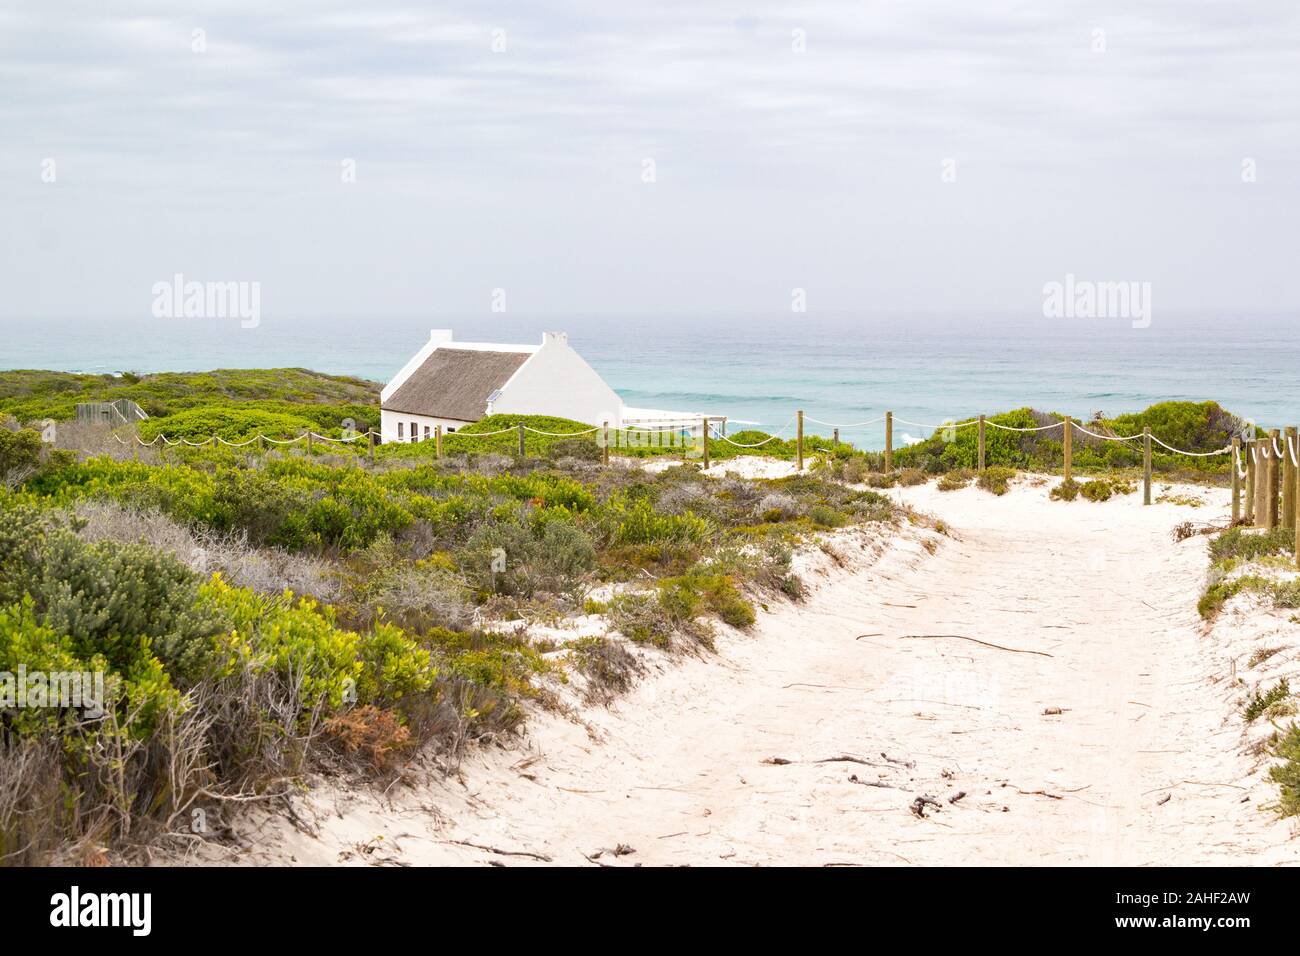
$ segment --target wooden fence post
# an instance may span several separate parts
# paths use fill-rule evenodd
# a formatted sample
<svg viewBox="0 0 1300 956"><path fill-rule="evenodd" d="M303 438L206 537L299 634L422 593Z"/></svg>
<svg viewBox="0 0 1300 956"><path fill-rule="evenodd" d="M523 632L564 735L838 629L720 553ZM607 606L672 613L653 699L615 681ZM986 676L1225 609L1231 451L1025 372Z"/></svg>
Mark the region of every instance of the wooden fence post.
<svg viewBox="0 0 1300 956"><path fill-rule="evenodd" d="M1233 436L1231 443L1231 525L1236 526L1241 516L1241 478L1238 468L1241 440L1239 436Z"/></svg>
<svg viewBox="0 0 1300 956"><path fill-rule="evenodd" d="M603 422L602 449L602 464L608 467L609 461L609 421Z"/></svg>
<svg viewBox="0 0 1300 956"><path fill-rule="evenodd" d="M885 436L884 469L886 473L892 472L893 466L893 415L892 411L887 411L885 417Z"/></svg>
<svg viewBox="0 0 1300 956"><path fill-rule="evenodd" d="M257 436L257 445L259 452L264 452L266 447L265 442L265 436L259 432Z"/></svg>
<svg viewBox="0 0 1300 956"><path fill-rule="evenodd" d="M1257 452L1254 436L1246 439L1244 443L1244 455L1247 473L1245 483L1244 506L1244 517L1253 525L1255 517L1255 505L1257 474L1256 460Z"/></svg>
<svg viewBox="0 0 1300 956"><path fill-rule="evenodd" d="M1278 464L1274 450L1278 429L1271 429L1264 441L1265 461L1263 479L1261 486L1262 495L1260 509L1262 513L1259 517L1263 528L1270 531L1276 527L1277 509L1277 499Z"/></svg>
<svg viewBox="0 0 1300 956"><path fill-rule="evenodd" d="M1143 455L1144 483L1144 505L1150 505L1152 501L1152 451L1150 426L1144 426L1143 433L1144 442Z"/></svg>
<svg viewBox="0 0 1300 956"><path fill-rule="evenodd" d="M1267 527L1271 530L1279 526L1280 506L1279 496L1282 473L1282 459L1285 455L1285 449L1282 450L1282 455L1278 455L1276 450L1278 439L1281 433L1279 429L1271 429L1269 433L1270 444L1269 491L1269 523Z"/></svg>
<svg viewBox="0 0 1300 956"><path fill-rule="evenodd" d="M986 466L986 416L980 413L978 428L978 452L977 467L978 471L983 472Z"/></svg>
<svg viewBox="0 0 1300 956"><path fill-rule="evenodd" d="M1284 432L1282 450L1282 518L1281 523L1284 528L1296 528L1297 509L1296 490L1296 467L1292 460L1291 453L1297 438L1297 430L1295 426L1288 426Z"/></svg>
<svg viewBox="0 0 1300 956"><path fill-rule="evenodd" d="M1297 520L1294 535L1294 542L1296 559L1295 560L1296 567L1300 569L1300 520ZM1297 482L1297 487L1294 493L1300 493L1300 468L1297 468L1295 477ZM1300 453L1300 447L1297 452Z"/></svg>
<svg viewBox="0 0 1300 956"><path fill-rule="evenodd" d="M443 426L439 424L435 426L435 454L437 459L443 458Z"/></svg>
<svg viewBox="0 0 1300 956"><path fill-rule="evenodd" d="M1063 432L1063 454L1064 458L1063 467L1064 481L1069 482L1072 477L1072 420L1070 416L1064 417Z"/></svg>
<svg viewBox="0 0 1300 956"><path fill-rule="evenodd" d="M707 417L701 421L702 429L703 461L703 467L707 470L710 466L709 444L708 423Z"/></svg>
<svg viewBox="0 0 1300 956"><path fill-rule="evenodd" d="M839 429L834 427L833 432L833 450L838 450L839 438Z"/></svg>
<svg viewBox="0 0 1300 956"><path fill-rule="evenodd" d="M797 410L797 470L802 471L804 467L804 414L803 410Z"/></svg>
<svg viewBox="0 0 1300 956"><path fill-rule="evenodd" d="M1263 523L1262 505L1263 495L1262 489L1265 475L1265 462L1262 442L1257 438L1252 441L1252 453L1255 469L1252 477L1251 514L1253 527L1262 527Z"/></svg>
<svg viewBox="0 0 1300 956"><path fill-rule="evenodd" d="M311 429L305 430L306 440L306 450L309 457L312 455L313 449L313 439Z"/></svg>
<svg viewBox="0 0 1300 956"><path fill-rule="evenodd" d="M1267 437L1256 439L1255 446L1257 461L1255 480L1254 509L1254 526L1261 528L1265 527L1266 519L1268 450L1267 445Z"/></svg>
<svg viewBox="0 0 1300 956"><path fill-rule="evenodd" d="M375 462L375 433L373 429L368 429L368 449L369 463L373 466Z"/></svg>
<svg viewBox="0 0 1300 956"><path fill-rule="evenodd" d="M525 457L525 426L522 422L518 424L518 455L521 459Z"/></svg>

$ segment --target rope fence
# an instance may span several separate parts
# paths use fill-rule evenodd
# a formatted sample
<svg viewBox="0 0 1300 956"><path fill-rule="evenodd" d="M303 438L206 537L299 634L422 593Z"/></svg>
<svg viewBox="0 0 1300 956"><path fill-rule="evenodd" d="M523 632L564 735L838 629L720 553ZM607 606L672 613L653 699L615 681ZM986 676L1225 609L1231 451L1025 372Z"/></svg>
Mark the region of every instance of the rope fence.
<svg viewBox="0 0 1300 956"><path fill-rule="evenodd" d="M892 423L942 432L979 425L982 434L985 427L1020 433L1042 432L1069 427L1094 439L1124 443L1146 438L1172 453L1197 458L1212 457L1232 453L1234 444L1208 452L1196 452L1180 449L1147 432L1126 436L1109 435L1090 430L1071 418L1041 426L1021 427L1005 425L982 417L958 422L922 423L896 417L889 413L866 421L850 423L832 423L797 412L779 429L761 441L752 443L736 442L719 429L714 418L650 423L628 426L596 426L572 432L547 431L524 424L486 432L443 432L441 425L435 429L443 438L454 434L463 439L483 439L514 433L528 433L551 438L577 438L595 434L636 436L657 435L679 436L684 430L707 432L710 438L740 448L758 448L783 437L795 425L802 445L804 422L834 428L836 445L839 431L886 423L886 455L892 454ZM339 438L308 431L286 440L260 433L239 443L216 435L198 442L185 438L173 439L162 433L147 441L132 435L135 444L151 448L161 441L165 446L205 447L219 445L236 448L265 443L282 446L319 441L343 445L366 439L372 445L379 434L371 430ZM1300 442L1286 436L1280 445L1275 431L1264 444L1248 441L1251 458L1256 462L1262 454L1281 460L1285 453L1293 466L1299 467L1298 450ZM111 436L122 445L130 444L114 431Z"/></svg>
<svg viewBox="0 0 1300 956"><path fill-rule="evenodd" d="M835 423L808 416L799 410L779 429L758 442L737 442L719 429L715 418L667 420L620 426L601 425L570 432L547 431L523 424L486 432L444 432L441 425L435 426L430 437L427 425L425 441L433 437L440 457L443 438L455 433L460 439L483 439L516 433L522 453L526 434L558 439L598 435L597 441L608 449L609 445L635 447L648 437L651 444L667 435L669 448L677 438L707 445L711 439L742 449L758 449L782 438L795 426L799 467L803 469L805 422L833 428L833 444L839 445L839 431L885 423L885 469L892 469L894 423L943 433L975 426L979 428L979 469L984 469L986 428L1019 433L1038 433L1061 429L1069 475L1071 437L1073 430L1097 440L1126 443L1142 440L1147 445L1153 442L1170 453L1195 458L1207 458L1232 453L1240 456L1239 439L1219 450L1196 452L1177 448L1146 430L1138 434L1123 436L1105 434L1089 429L1070 417L1040 426L1012 426L990 420L985 416L956 422L922 423L895 417L892 412L861 422ZM230 441L218 435L198 442L185 438L173 439L161 432L148 442L135 435L132 439L142 447L153 447L160 441L167 447L200 447L221 445L237 448L259 445L291 446L305 441L309 449L317 441L344 446L365 438L372 454L378 435L373 429L338 438L308 431L288 439L259 434L239 442ZM1291 467L1300 467L1297 450L1300 444L1288 434L1280 446L1276 429L1267 440L1247 440L1249 457L1244 471L1239 457L1234 457L1234 469L1244 478L1251 465L1258 466L1263 458L1281 460L1289 457ZM129 443L114 432L112 437L124 446Z"/></svg>
<svg viewBox="0 0 1300 956"><path fill-rule="evenodd" d="M682 447L683 453L711 467L710 443L719 442L745 451L760 449L776 441L793 441L797 471L805 469L805 423L833 428L832 447L839 447L841 429L861 428L884 423L885 441L883 455L885 472L893 472L894 423L944 433L977 427L977 470L985 471L987 428L1016 433L1046 433L1060 429L1065 480L1072 478L1074 432L1102 442L1142 443L1144 504L1151 504L1153 444L1171 454L1201 460L1228 454L1232 493L1232 521L1272 530L1277 527L1298 528L1297 513L1300 508L1300 438L1295 427L1272 430L1264 437L1234 437L1224 448L1201 452L1177 448L1144 428L1141 433L1124 436L1103 433L1089 428L1070 417L1038 426L1014 426L992 421L985 414L968 420L928 424L895 417L892 411L862 422L835 423L808 416L800 409L775 432L756 442L740 442L726 435L717 418L660 420L612 426L608 423L570 432L547 431L523 423L487 432L445 432L441 424L425 430L426 441L432 438L436 457L443 458L443 439L451 435L469 441L516 434L518 455L525 455L527 434L553 439L593 437L601 447L602 461L608 466L611 447ZM381 437L374 429L335 438L309 430L288 439L259 434L241 441L230 441L216 434L207 440L174 439L161 432L147 442L134 434L129 441L112 431L113 438L124 446L133 442L142 447L209 447L290 446L305 442L307 454L312 454L315 441L343 447L365 439L370 463L375 463L375 447ZM794 438L785 438L793 427Z"/></svg>

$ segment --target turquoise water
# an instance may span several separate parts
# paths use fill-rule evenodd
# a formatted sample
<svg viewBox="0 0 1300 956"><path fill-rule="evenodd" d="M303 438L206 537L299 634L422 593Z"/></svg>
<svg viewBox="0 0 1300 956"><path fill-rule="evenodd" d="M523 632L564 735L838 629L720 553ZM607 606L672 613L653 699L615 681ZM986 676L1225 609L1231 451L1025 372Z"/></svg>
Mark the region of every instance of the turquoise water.
<svg viewBox="0 0 1300 956"><path fill-rule="evenodd" d="M415 319L283 319L266 315L255 329L241 329L235 320L52 321L3 324L0 367L100 372L298 366L385 381L421 346L431 327L451 327L462 340L536 343L544 329L567 330L572 344L630 405L705 411L755 423L765 430L779 429L798 409L827 422L850 423L876 418L889 408L900 418L927 424L1027 405L1080 416L1138 410L1158 400L1212 400L1267 427L1300 422L1300 386L1297 382L1300 315L1156 314L1149 328L1135 330L1127 320L1047 320L1040 316L875 314L856 315L536 316L443 316ZM883 426L842 430L842 438L867 447L883 446ZM899 424L899 441L927 432Z"/></svg>

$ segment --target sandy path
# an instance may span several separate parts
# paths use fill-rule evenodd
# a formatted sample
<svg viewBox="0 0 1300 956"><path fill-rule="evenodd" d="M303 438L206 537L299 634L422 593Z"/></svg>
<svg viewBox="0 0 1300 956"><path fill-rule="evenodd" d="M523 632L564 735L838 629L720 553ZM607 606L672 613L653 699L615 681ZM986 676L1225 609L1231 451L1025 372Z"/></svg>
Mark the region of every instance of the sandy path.
<svg viewBox="0 0 1300 956"><path fill-rule="evenodd" d="M973 489L940 495L931 485L896 494L943 519L952 533L931 556L912 533L864 569L829 582L804 604L763 617L754 635L724 641L717 656L686 663L644 682L612 709L587 714L588 726L546 716L533 723L531 761L518 751L486 754L467 763L461 779L385 804L351 796L314 839L291 831L275 841L302 862L337 862L353 846L383 832L385 853L411 863L530 862L448 843L454 839L547 856L556 863L583 864L585 854L612 864L1140 864L1259 863L1297 859L1289 828L1258 808L1273 796L1250 772L1227 689L1219 689L1194 605L1205 575L1204 538L1174 544L1169 530L1181 520L1221 518L1224 492L1198 510L1170 504L1142 508L1139 494L1099 504L1047 502L1045 488L1019 488L999 499ZM944 806L921 820L907 809L916 794L934 795ZM1049 656L995 649L957 638L907 638L921 634L959 635ZM848 753L870 763L815 762ZM637 852L617 858L609 851L622 843Z"/></svg>

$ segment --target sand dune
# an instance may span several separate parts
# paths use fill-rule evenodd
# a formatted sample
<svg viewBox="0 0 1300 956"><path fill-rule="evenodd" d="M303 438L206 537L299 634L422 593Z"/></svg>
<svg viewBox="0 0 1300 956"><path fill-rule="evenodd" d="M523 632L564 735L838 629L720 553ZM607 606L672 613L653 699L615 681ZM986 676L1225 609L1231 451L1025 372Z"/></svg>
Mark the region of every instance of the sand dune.
<svg viewBox="0 0 1300 956"><path fill-rule="evenodd" d="M1170 531L1178 522L1224 519L1227 493L1176 489L1206 499L1203 508L1169 501L1143 508L1139 493L1099 504L1049 502L1045 485L1016 487L1002 499L974 489L941 494L930 485L890 493L943 521L947 534L917 525L892 536L852 533L837 536L833 558L820 550L802 559L816 590L803 604L774 607L749 634L723 636L717 655L687 660L645 681L609 709L533 717L523 748L486 750L465 761L459 776L379 795L325 789L303 800L298 812L316 828L311 835L278 819L261 819L241 862L468 864L986 864L1266 864L1300 859L1292 827L1261 807L1276 798L1259 758L1247 756L1235 689L1194 608L1207 570L1204 536L1174 543Z"/></svg>

